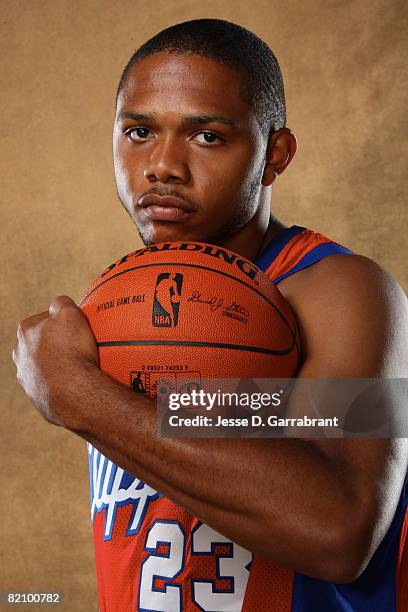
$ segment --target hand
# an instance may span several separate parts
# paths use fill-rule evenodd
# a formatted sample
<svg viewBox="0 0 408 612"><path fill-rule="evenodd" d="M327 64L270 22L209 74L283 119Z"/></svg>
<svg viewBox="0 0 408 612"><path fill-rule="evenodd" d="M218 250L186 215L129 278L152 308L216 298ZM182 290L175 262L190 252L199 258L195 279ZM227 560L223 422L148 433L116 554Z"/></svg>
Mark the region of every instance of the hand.
<svg viewBox="0 0 408 612"><path fill-rule="evenodd" d="M73 414L63 414L61 408L64 402L57 402L63 387L77 384L86 366L98 366L98 350L94 336L87 320L82 312L68 296L60 296L53 300L48 311L26 319L21 322L17 330L17 341L13 353L13 359L16 365L18 381L29 398L45 419L54 424L69 427Z"/></svg>

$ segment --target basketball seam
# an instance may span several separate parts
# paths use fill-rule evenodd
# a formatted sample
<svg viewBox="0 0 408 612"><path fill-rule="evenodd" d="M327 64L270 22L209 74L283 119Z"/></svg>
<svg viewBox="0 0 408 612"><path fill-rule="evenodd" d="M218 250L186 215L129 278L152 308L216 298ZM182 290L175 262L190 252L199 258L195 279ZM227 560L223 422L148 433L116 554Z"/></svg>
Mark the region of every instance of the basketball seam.
<svg viewBox="0 0 408 612"><path fill-rule="evenodd" d="M239 345L223 343L212 342L165 340L114 340L110 341L97 342L97 347L130 346L140 345L157 346L189 346L206 347L247 351L275 355L286 355L292 352L295 343L293 342L288 349L270 349L246 345Z"/></svg>

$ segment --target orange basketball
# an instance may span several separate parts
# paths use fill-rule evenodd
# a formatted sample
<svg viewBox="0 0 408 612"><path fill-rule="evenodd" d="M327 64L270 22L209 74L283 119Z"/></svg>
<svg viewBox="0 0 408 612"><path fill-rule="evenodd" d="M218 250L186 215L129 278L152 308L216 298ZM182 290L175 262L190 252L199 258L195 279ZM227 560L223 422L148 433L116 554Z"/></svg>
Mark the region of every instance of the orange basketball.
<svg viewBox="0 0 408 612"><path fill-rule="evenodd" d="M203 378L283 378L295 376L299 360L299 338L295 318L288 304L270 280L251 262L231 251L209 244L190 242L170 242L155 245L132 252L114 263L93 282L81 303L98 343L101 370L122 383L155 397L157 380L168 380L170 388L178 388L185 381L199 380Z"/></svg>

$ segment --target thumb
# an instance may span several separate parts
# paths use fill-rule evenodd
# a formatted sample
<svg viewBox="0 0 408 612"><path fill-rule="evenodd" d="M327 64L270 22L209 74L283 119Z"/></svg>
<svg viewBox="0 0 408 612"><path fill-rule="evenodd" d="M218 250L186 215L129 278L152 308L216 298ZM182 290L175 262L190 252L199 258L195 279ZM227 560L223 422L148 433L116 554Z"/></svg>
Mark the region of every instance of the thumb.
<svg viewBox="0 0 408 612"><path fill-rule="evenodd" d="M77 307L74 301L68 296L59 296L54 298L51 303L49 307L49 315L54 316L58 315L64 308L69 307L67 308L73 307L76 309Z"/></svg>

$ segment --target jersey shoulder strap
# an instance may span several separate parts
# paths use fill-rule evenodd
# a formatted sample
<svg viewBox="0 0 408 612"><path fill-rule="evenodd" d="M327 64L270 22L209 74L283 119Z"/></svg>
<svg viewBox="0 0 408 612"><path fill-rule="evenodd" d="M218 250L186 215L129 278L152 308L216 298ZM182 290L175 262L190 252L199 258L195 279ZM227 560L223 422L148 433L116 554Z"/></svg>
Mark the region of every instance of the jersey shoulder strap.
<svg viewBox="0 0 408 612"><path fill-rule="evenodd" d="M350 254L353 252L321 234L309 229L296 225L283 230L272 240L255 262L258 267L276 284L285 278L297 272L314 264L328 256L335 254Z"/></svg>
<svg viewBox="0 0 408 612"><path fill-rule="evenodd" d="M403 612L408 610L408 527L408 474L407 474L404 487L402 492L400 501L403 505L405 515L400 536L399 547L397 562L396 584L397 588L397 608L398 612Z"/></svg>

